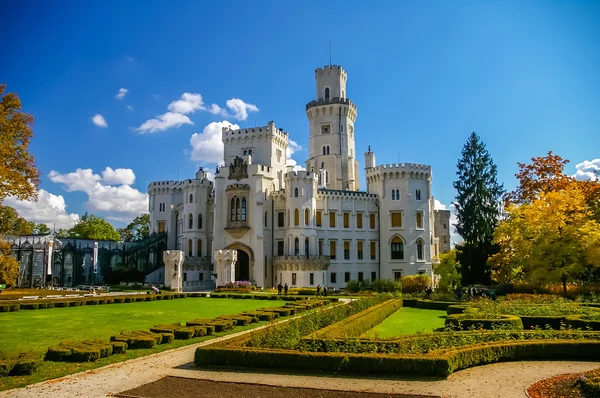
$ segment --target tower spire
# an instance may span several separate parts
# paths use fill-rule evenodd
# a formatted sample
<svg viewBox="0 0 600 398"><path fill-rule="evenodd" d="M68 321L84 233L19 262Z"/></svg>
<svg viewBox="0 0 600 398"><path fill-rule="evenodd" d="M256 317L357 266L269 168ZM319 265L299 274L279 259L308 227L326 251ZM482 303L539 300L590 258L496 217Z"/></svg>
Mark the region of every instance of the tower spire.
<svg viewBox="0 0 600 398"><path fill-rule="evenodd" d="M332 64L331 49L331 41L329 41L329 65L331 68Z"/></svg>

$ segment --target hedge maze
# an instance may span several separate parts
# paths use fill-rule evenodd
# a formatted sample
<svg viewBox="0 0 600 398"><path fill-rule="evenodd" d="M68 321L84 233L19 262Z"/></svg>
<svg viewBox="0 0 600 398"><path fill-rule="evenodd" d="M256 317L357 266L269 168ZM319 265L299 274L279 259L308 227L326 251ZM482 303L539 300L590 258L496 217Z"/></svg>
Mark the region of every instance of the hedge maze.
<svg viewBox="0 0 600 398"><path fill-rule="evenodd" d="M464 304L451 302L435 302L424 300L404 300L382 296L378 299L366 299L336 307L335 312L343 313L342 320L330 315L327 309L293 320L283 325L276 325L236 338L207 345L196 350L194 363L198 366L224 366L316 370L320 371L403 374L414 374L444 376L465 368L502 361L543 359L558 360L570 359L581 360L598 360L600 354L600 313L597 308L565 302L537 303L525 298L508 302L495 303L488 300ZM385 339L359 337L399 309L402 305L427 309L447 309L446 330ZM596 375L595 382L600 385L600 377Z"/></svg>

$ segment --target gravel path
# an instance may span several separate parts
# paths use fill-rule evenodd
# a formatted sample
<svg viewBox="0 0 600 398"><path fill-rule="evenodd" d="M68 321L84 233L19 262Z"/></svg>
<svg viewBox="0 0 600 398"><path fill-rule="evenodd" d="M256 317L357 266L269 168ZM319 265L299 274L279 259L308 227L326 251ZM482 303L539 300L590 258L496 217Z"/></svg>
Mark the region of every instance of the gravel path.
<svg viewBox="0 0 600 398"><path fill-rule="evenodd" d="M301 387L344 391L371 392L394 394L429 394L447 397L511 397L524 397L527 386L540 379L560 374L581 372L600 367L598 362L545 361L500 363L472 368L454 373L448 379L422 378L382 379L341 376L310 376L299 374L286 374L264 371L205 371L197 369L192 363L195 350L198 346L210 344L217 340L208 341L84 372L53 380L43 382L23 388L0 392L0 397L20 398L25 397L65 398L72 397L100 398L138 387L144 384L153 382L165 376L175 376L206 380L261 384L288 387ZM225 339L250 332L250 330L218 338Z"/></svg>

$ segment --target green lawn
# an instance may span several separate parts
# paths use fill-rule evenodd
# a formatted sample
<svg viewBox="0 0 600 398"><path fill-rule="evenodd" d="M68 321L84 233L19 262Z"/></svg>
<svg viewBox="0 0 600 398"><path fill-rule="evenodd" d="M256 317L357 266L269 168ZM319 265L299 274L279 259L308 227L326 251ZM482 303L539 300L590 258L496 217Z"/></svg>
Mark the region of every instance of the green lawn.
<svg viewBox="0 0 600 398"><path fill-rule="evenodd" d="M374 328L365 333L362 337L368 337L389 338L397 336L422 332L431 332L435 329L444 327L446 311L423 309L405 307L400 309L386 319Z"/></svg>
<svg viewBox="0 0 600 398"><path fill-rule="evenodd" d="M157 324L183 322L197 318L211 318L226 314L236 314L244 311L267 307L275 307L284 305L284 300L240 300L209 298L186 298L172 300L76 307L46 309L40 310L23 310L16 312L0 313L0 352L23 351L32 351L45 352L49 346L57 344L64 340L81 340L95 338L107 340L112 335L125 331L150 328Z"/></svg>

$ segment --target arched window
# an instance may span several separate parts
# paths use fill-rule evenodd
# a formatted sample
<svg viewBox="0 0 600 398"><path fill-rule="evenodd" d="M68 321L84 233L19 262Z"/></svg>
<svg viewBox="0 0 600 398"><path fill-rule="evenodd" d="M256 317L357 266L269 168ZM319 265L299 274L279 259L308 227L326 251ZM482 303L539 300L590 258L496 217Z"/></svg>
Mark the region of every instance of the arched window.
<svg viewBox="0 0 600 398"><path fill-rule="evenodd" d="M397 236L392 239L391 246L391 259L400 260L404 259L404 247L402 239Z"/></svg>
<svg viewBox="0 0 600 398"><path fill-rule="evenodd" d="M329 88L326 88L325 91L325 101L328 102L329 102L330 96L330 92Z"/></svg>
<svg viewBox="0 0 600 398"><path fill-rule="evenodd" d="M241 221L246 221L246 199L244 198L242 198L241 203Z"/></svg>
<svg viewBox="0 0 600 398"><path fill-rule="evenodd" d="M193 194L190 194L189 198L189 202L192 203L193 203Z"/></svg>
<svg viewBox="0 0 600 398"><path fill-rule="evenodd" d="M191 213L189 215L189 229L193 229L193 217Z"/></svg>
<svg viewBox="0 0 600 398"><path fill-rule="evenodd" d="M398 189L396 189L396 200L400 200L400 190Z"/></svg>
<svg viewBox="0 0 600 398"><path fill-rule="evenodd" d="M188 256L191 257L192 257L193 253L193 243L192 239L189 239L188 242Z"/></svg>
<svg viewBox="0 0 600 398"><path fill-rule="evenodd" d="M323 155L326 155L326 146L323 146Z"/></svg>
<svg viewBox="0 0 600 398"><path fill-rule="evenodd" d="M420 189L417 189L416 192L416 200L421 200L421 193Z"/></svg>
<svg viewBox="0 0 600 398"><path fill-rule="evenodd" d="M299 191L297 187L296 187L294 191L294 196L297 197L299 196Z"/></svg>
<svg viewBox="0 0 600 398"><path fill-rule="evenodd" d="M392 200L396 200L396 192L393 188L392 193Z"/></svg>
<svg viewBox="0 0 600 398"><path fill-rule="evenodd" d="M299 239L297 236L295 239L295 244L294 249L295 247L295 252L294 252L297 257L299 254Z"/></svg>
<svg viewBox="0 0 600 398"><path fill-rule="evenodd" d="M299 210L296 208L294 211L294 225L297 226L299 225Z"/></svg>
<svg viewBox="0 0 600 398"><path fill-rule="evenodd" d="M305 247L304 249L305 253L304 253L306 257L309 257L309 239L307 236L305 239Z"/></svg>
<svg viewBox="0 0 600 398"><path fill-rule="evenodd" d="M200 239L198 239L197 246L197 256L200 257L202 256L202 240Z"/></svg>
<svg viewBox="0 0 600 398"><path fill-rule="evenodd" d="M304 213L304 225L308 226L309 224L309 209L307 208L305 208Z"/></svg>
<svg viewBox="0 0 600 398"><path fill-rule="evenodd" d="M419 238L418 240L417 238L417 258L418 260L422 260L424 259L423 252L423 240Z"/></svg>
<svg viewBox="0 0 600 398"><path fill-rule="evenodd" d="M202 229L202 215L200 214L198 214L198 229Z"/></svg>
<svg viewBox="0 0 600 398"><path fill-rule="evenodd" d="M236 197L235 197L231 199L231 210L230 221L235 221L236 207Z"/></svg>
<svg viewBox="0 0 600 398"><path fill-rule="evenodd" d="M331 154L330 153L330 147L328 144L327 149L327 155Z"/></svg>

